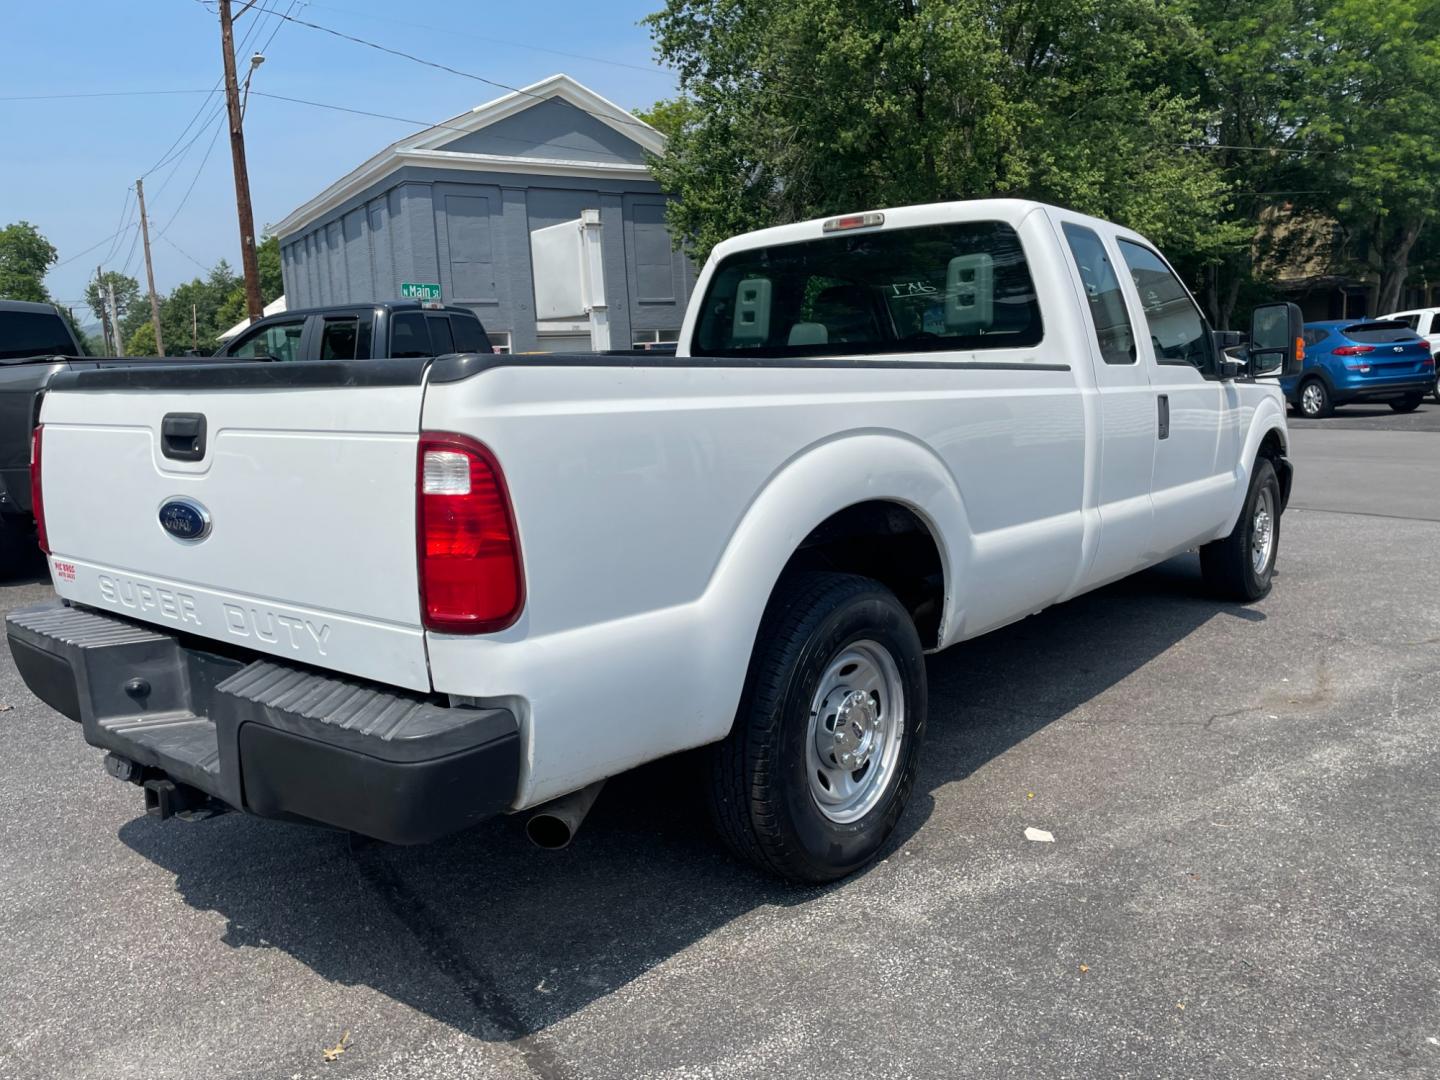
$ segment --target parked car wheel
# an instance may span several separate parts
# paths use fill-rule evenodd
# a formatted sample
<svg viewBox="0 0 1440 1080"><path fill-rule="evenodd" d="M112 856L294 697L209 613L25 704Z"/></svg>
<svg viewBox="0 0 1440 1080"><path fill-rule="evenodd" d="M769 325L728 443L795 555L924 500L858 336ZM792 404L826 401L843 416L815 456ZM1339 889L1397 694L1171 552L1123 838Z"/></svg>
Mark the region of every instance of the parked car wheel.
<svg viewBox="0 0 1440 1080"><path fill-rule="evenodd" d="M1313 419L1324 418L1332 415L1334 406L1324 381L1318 378L1312 378L1303 383L1300 388L1298 398L1299 411L1302 416Z"/></svg>
<svg viewBox="0 0 1440 1080"><path fill-rule="evenodd" d="M1200 556L1203 576L1209 589L1220 598L1245 602L1261 599L1270 592L1280 536L1281 488L1273 465L1267 458L1258 458L1252 474L1251 483L1238 521L1229 536L1200 547Z"/></svg>
<svg viewBox="0 0 1440 1080"><path fill-rule="evenodd" d="M1440 379L1437 379L1436 383L1432 388L1432 397L1437 401L1435 402L1440 403Z"/></svg>
<svg viewBox="0 0 1440 1080"><path fill-rule="evenodd" d="M793 881L825 882L850 874L874 858L896 826L911 793L926 721L927 693L922 644L909 614L890 591L874 580L846 574L804 573L782 579L768 606L757 639L739 710L730 736L710 749L709 803L713 819L727 845L760 868Z"/></svg>
<svg viewBox="0 0 1440 1080"><path fill-rule="evenodd" d="M1424 397L1423 393L1415 393L1407 396L1401 399L1389 403L1391 409L1398 413L1407 413L1412 412L1417 409L1422 402Z"/></svg>

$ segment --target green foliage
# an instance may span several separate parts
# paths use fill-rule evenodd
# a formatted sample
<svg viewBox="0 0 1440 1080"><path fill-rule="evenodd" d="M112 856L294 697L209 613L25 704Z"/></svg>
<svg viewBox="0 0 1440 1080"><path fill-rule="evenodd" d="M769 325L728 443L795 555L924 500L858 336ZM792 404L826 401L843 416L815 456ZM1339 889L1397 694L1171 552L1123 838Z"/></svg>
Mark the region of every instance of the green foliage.
<svg viewBox="0 0 1440 1080"><path fill-rule="evenodd" d="M268 305L284 293L278 236L265 236L257 247L257 259L262 305ZM247 301L243 280L239 280L220 308L216 320L218 333L235 325L248 316Z"/></svg>
<svg viewBox="0 0 1440 1080"><path fill-rule="evenodd" d="M0 298L36 302L50 302L50 297L43 278L58 257L55 247L47 241L35 226L24 220L0 229Z"/></svg>
<svg viewBox="0 0 1440 1080"><path fill-rule="evenodd" d="M106 271L97 279L92 279L87 285L84 296L87 305L97 319L105 320L109 291L112 287L118 318L123 321L128 313L136 306L142 303L148 305L148 297L142 296L137 279L116 271Z"/></svg>
<svg viewBox="0 0 1440 1080"><path fill-rule="evenodd" d="M1226 325L1240 301L1274 294L1276 284L1254 270L1285 262L1265 257L1274 222L1295 211L1338 225L1343 242L1318 273L1365 275L1374 285L1373 311L1397 306L1412 255L1433 267L1440 240L1440 0L985 0L668 0L648 21L660 59L679 72L681 96L637 113L669 136L668 152L650 166L658 182L681 198L669 210L676 240L699 258L726 235L766 225L877 206L996 195L1035 197L1109 218L1142 231L1166 248L1202 290L1216 324Z"/></svg>
<svg viewBox="0 0 1440 1080"><path fill-rule="evenodd" d="M1122 221L1148 232L1157 242L1202 251L1236 246L1241 236L1218 224L1228 207L1222 175L1206 156L1184 150L1205 134L1194 100L1155 79L1177 49L1193 47L1194 32L1178 0L1054 0L1043 5L985 0L920 3L908 0L672 0L649 21L661 59L678 68L685 97L694 102L653 171L663 185L680 195L671 222L688 249L700 256L725 235L757 226L876 206L993 195L1041 198Z"/></svg>
<svg viewBox="0 0 1440 1080"><path fill-rule="evenodd" d="M682 130L688 122L692 122L699 119L699 112L694 102L684 96L673 99L664 99L657 102L648 109L635 109L634 115L659 131L668 139Z"/></svg>
<svg viewBox="0 0 1440 1080"><path fill-rule="evenodd" d="M124 345L123 353L128 356L154 356L157 352L156 341L152 324L148 321L139 324L132 332L122 338Z"/></svg>

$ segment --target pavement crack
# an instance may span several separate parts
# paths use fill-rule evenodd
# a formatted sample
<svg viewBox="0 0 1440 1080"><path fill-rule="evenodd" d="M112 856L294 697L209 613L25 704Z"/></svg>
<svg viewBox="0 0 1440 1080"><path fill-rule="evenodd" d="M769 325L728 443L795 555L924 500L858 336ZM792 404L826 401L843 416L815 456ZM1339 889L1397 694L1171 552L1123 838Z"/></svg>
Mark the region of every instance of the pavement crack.
<svg viewBox="0 0 1440 1080"><path fill-rule="evenodd" d="M359 850L352 857L362 878L369 884L396 919L409 930L432 965L463 994L479 1017L499 1031L504 1041L518 1053L527 1071L537 1080L565 1080L566 1071L560 1059L524 1019L515 1003L501 991L491 973L469 961L462 943L409 886L379 850Z"/></svg>

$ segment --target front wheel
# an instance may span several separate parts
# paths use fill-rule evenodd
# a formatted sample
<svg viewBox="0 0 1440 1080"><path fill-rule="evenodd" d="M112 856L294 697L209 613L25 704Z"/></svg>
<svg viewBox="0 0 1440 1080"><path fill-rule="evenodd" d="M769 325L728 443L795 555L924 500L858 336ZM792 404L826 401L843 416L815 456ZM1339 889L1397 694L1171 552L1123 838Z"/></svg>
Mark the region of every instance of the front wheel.
<svg viewBox="0 0 1440 1080"><path fill-rule="evenodd" d="M895 828L911 792L927 717L926 680L922 646L910 615L889 590L871 579L832 572L789 575L779 584L762 621L735 724L729 736L710 750L710 812L721 836L733 851L765 870L795 882L826 882L849 874L874 858Z"/></svg>
<svg viewBox="0 0 1440 1080"><path fill-rule="evenodd" d="M1440 401L1440 379L1437 379L1436 383L1432 388L1432 395L1438 404ZM1436 364L1440 364L1439 360Z"/></svg>
<svg viewBox="0 0 1440 1080"><path fill-rule="evenodd" d="M1251 482L1239 519L1229 536L1205 545L1200 549L1202 571L1207 585L1215 595L1223 599L1251 602L1261 599L1270 592L1280 536L1281 494L1278 478L1272 462L1265 458L1259 458L1252 473Z"/></svg>
<svg viewBox="0 0 1440 1080"><path fill-rule="evenodd" d="M1416 393L1407 396L1401 399L1389 403L1391 409L1397 413L1407 413L1415 411L1423 401L1424 394Z"/></svg>

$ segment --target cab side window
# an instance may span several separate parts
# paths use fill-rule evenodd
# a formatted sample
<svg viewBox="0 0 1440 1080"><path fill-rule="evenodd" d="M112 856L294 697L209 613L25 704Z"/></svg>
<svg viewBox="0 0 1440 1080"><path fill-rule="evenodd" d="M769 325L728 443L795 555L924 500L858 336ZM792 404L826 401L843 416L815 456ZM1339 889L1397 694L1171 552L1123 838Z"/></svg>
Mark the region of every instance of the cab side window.
<svg viewBox="0 0 1440 1080"><path fill-rule="evenodd" d="M1118 244L1139 296L1157 362L1161 364L1190 364L1208 376L1214 369L1213 339L1199 310L1178 278L1155 252L1135 242L1121 239Z"/></svg>
<svg viewBox="0 0 1440 1080"><path fill-rule="evenodd" d="M418 312L410 311L393 314L391 318L391 345L390 356L396 358L421 358L434 356L429 332L424 315Z"/></svg>
<svg viewBox="0 0 1440 1080"><path fill-rule="evenodd" d="M1099 236L1091 229L1071 223L1063 223L1063 230L1077 267L1093 320L1103 361L1108 364L1131 364L1136 362L1137 356L1133 331L1115 270Z"/></svg>
<svg viewBox="0 0 1440 1080"><path fill-rule="evenodd" d="M325 317L320 341L320 360L348 360L371 357L370 343L371 329L369 319L357 316Z"/></svg>
<svg viewBox="0 0 1440 1080"><path fill-rule="evenodd" d="M230 351L229 356L237 358L267 358L282 361L293 361L299 359L304 323L304 318L269 325L254 331Z"/></svg>

